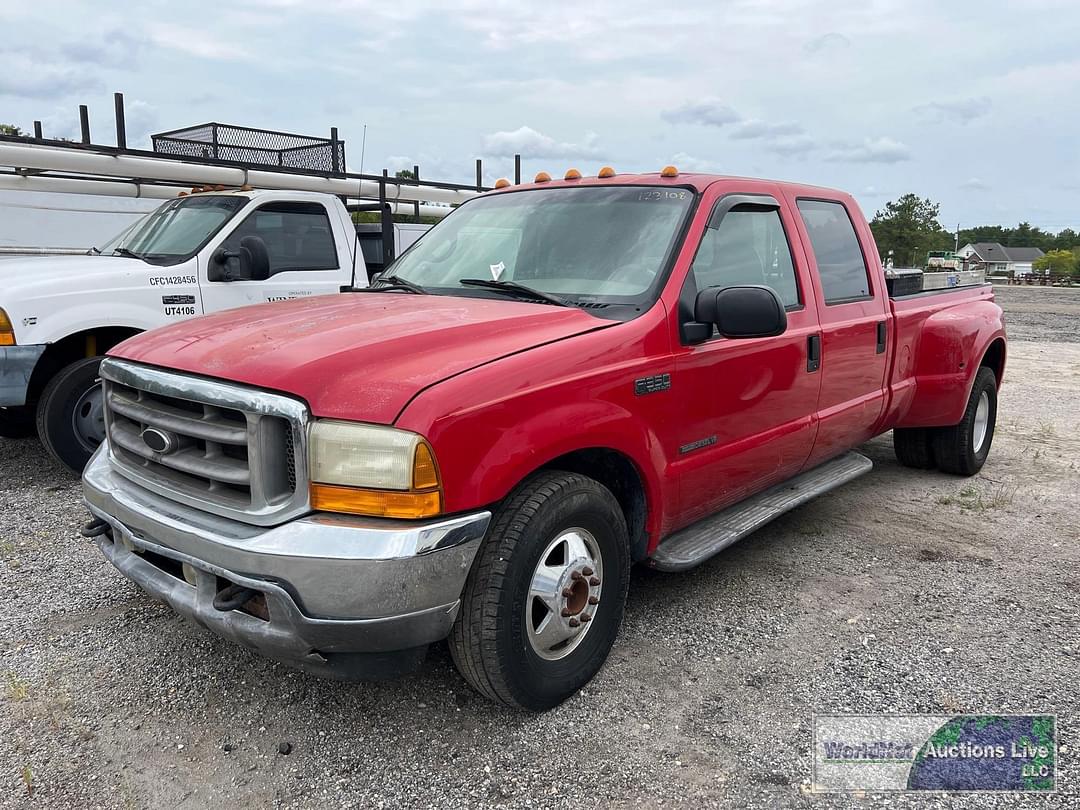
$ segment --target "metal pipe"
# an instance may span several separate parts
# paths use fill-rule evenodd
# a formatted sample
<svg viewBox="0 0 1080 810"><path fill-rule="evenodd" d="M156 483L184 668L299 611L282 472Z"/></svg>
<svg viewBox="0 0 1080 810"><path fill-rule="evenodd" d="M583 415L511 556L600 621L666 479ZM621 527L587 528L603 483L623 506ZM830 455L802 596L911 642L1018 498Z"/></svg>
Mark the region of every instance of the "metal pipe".
<svg viewBox="0 0 1080 810"><path fill-rule="evenodd" d="M190 192L190 186L157 185L133 180L109 179L92 177L82 178L68 177L26 176L4 173L0 173L0 191L29 191L164 200L176 198L181 192ZM440 218L449 214L453 209L447 206L420 204L421 215ZM389 201L392 214L410 215L415 213L413 203ZM355 198L355 193L346 196Z"/></svg>
<svg viewBox="0 0 1080 810"><path fill-rule="evenodd" d="M41 121L36 120L33 122L34 126L34 137L39 140L43 138L42 124Z"/></svg>
<svg viewBox="0 0 1080 810"><path fill-rule="evenodd" d="M517 185L521 183L521 154L514 154L514 184Z"/></svg>
<svg viewBox="0 0 1080 810"><path fill-rule="evenodd" d="M0 142L0 166L95 175L116 178L135 178L192 185L221 185L236 187L248 183L257 188L312 191L359 198L378 199L380 180L338 178L208 165L125 154L109 154L74 149ZM442 188L391 179L387 182L386 195L394 201L460 204L476 195L476 191Z"/></svg>
<svg viewBox="0 0 1080 810"><path fill-rule="evenodd" d="M482 160L478 158L476 161L476 189L479 193L483 188L482 183Z"/></svg>

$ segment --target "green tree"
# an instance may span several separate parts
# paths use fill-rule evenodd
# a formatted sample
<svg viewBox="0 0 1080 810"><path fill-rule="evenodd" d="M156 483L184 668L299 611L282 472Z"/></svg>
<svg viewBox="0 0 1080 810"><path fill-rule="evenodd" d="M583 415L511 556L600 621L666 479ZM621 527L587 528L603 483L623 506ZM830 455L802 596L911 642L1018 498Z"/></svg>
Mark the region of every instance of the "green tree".
<svg viewBox="0 0 1080 810"><path fill-rule="evenodd" d="M17 126L9 124L0 124L0 135L13 136L20 137L26 134Z"/></svg>
<svg viewBox="0 0 1080 810"><path fill-rule="evenodd" d="M876 213L870 224L877 246L883 257L887 257L891 249L895 266L923 265L928 251L944 250L953 248L954 238L942 226L938 218L940 206L928 199L921 198L914 194L906 194L896 200L886 203L884 208Z"/></svg>
<svg viewBox="0 0 1080 810"><path fill-rule="evenodd" d="M1065 250L1052 250L1033 262L1033 269L1043 272L1058 274L1074 274L1077 270L1077 256L1073 251Z"/></svg>
<svg viewBox="0 0 1080 810"><path fill-rule="evenodd" d="M399 179L416 180L416 174L412 170L406 169L402 169L395 172L395 177Z"/></svg>

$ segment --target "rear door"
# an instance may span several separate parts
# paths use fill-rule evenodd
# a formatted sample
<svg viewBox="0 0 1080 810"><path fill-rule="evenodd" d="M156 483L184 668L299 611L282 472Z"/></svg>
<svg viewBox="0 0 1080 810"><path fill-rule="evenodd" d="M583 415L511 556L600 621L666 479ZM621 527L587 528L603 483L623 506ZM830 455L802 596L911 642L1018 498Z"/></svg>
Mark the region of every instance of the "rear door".
<svg viewBox="0 0 1080 810"><path fill-rule="evenodd" d="M779 203L779 194L727 194L706 196L704 203L713 205L709 224L701 239L682 293L685 300L693 300L703 288L761 284L773 288L786 306L788 330L780 336L734 340L716 334L704 343L684 347L676 356L676 377L673 388L679 395L679 412L674 414L681 502L679 523L684 525L714 512L801 469L814 443L819 377L807 364L808 337L818 330L813 294L792 213Z"/></svg>
<svg viewBox="0 0 1080 810"><path fill-rule="evenodd" d="M863 221L848 200L797 197L795 202L800 218L802 240L817 282L816 291L820 328L820 358L821 386L818 402L819 425L816 440L807 467L826 460L871 438L875 433L885 402L885 376L887 364L887 302L881 273L870 273L878 257L867 255L866 239L860 240L854 223Z"/></svg>
<svg viewBox="0 0 1080 810"><path fill-rule="evenodd" d="M235 251L244 237L257 236L266 244L270 259L270 278L263 280L237 281L208 281L207 267L201 267L200 280L206 312L258 303L339 292L342 285L343 272L351 275L351 268L340 267L341 257L348 254L347 246L337 245L328 210L321 202L299 201L272 201L248 207L243 213L244 219L212 250L203 253L211 257L218 246Z"/></svg>

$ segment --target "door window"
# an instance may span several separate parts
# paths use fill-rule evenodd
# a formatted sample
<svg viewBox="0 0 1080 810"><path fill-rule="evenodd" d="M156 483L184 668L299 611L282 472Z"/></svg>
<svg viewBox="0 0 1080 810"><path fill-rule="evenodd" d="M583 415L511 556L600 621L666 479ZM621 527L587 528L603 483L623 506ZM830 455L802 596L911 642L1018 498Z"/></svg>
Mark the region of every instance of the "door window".
<svg viewBox="0 0 1080 810"><path fill-rule="evenodd" d="M707 227L691 269L698 289L747 285L763 285L772 288L787 308L799 307L801 301L790 249L778 211L774 209L735 209L726 214L717 228Z"/></svg>
<svg viewBox="0 0 1080 810"><path fill-rule="evenodd" d="M223 243L226 248L236 249L245 236L258 236L266 245L270 258L271 275L287 271L309 271L334 269L338 267L337 254L328 217L324 208L316 203L269 203L252 212Z"/></svg>
<svg viewBox="0 0 1080 810"><path fill-rule="evenodd" d="M853 225L845 207L841 203L812 200L798 200L798 206L809 236L816 259L824 298L827 305L871 297L868 269Z"/></svg>

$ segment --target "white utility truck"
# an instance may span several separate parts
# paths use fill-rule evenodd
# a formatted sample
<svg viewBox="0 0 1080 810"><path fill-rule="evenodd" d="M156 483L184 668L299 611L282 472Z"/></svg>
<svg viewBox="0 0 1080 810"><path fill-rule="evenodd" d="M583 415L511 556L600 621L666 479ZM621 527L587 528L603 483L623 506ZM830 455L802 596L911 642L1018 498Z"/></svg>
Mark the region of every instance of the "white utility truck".
<svg viewBox="0 0 1080 810"><path fill-rule="evenodd" d="M103 354L119 342L142 331L206 313L263 302L337 292L368 284L372 261L391 249L395 255L410 246L429 226L394 224L392 249L385 241L390 231L382 226L355 226L341 198L329 193L288 190L205 190L173 198L124 230L120 235L83 256L8 258L0 262L0 437L22 437L36 432L52 456L79 472L104 437L103 407L97 369Z"/></svg>

